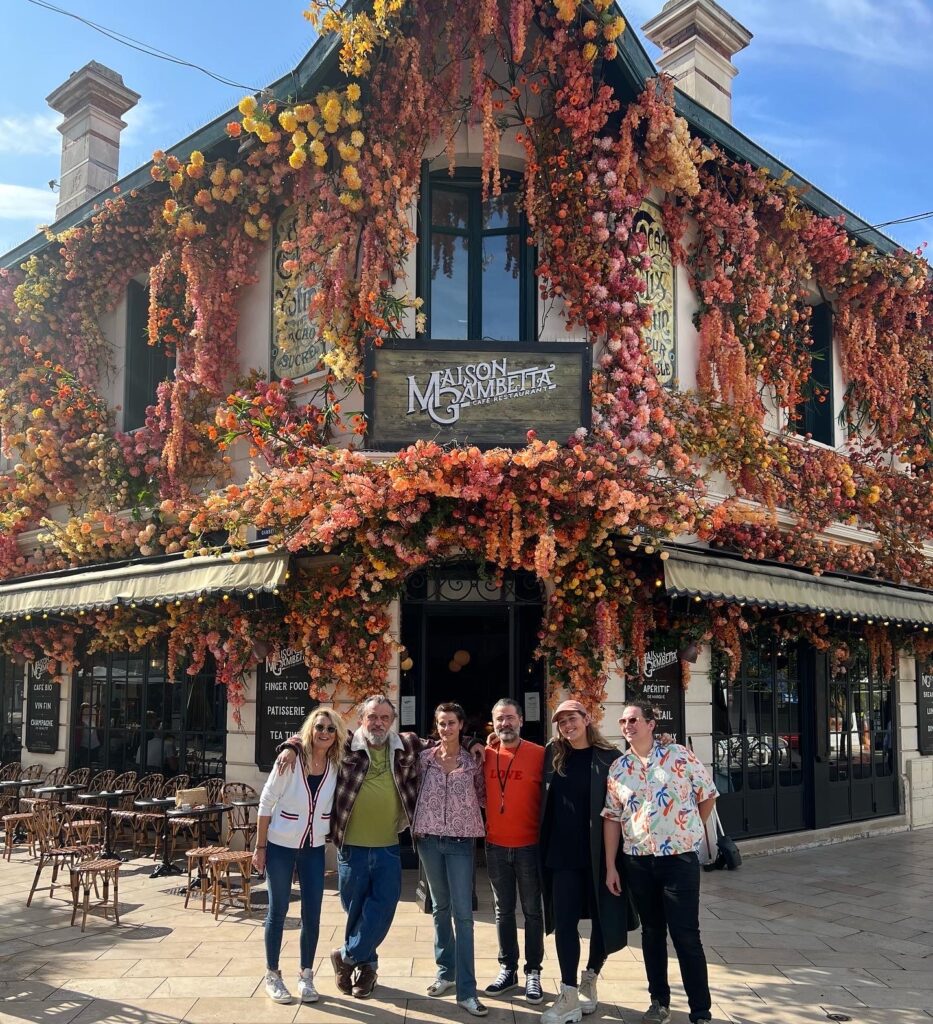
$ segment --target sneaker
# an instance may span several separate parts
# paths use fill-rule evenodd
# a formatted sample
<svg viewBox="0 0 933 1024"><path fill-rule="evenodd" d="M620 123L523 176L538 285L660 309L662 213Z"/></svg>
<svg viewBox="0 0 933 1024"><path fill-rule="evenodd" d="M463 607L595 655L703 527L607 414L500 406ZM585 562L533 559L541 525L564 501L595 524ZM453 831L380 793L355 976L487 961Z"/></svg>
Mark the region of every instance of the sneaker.
<svg viewBox="0 0 933 1024"><path fill-rule="evenodd" d="M494 995L500 995L518 986L518 971L502 966L495 980L485 988L486 993Z"/></svg>
<svg viewBox="0 0 933 1024"><path fill-rule="evenodd" d="M292 996L285 985L280 973L269 970L265 976L265 990L268 997L275 1002L289 1005L292 1001Z"/></svg>
<svg viewBox="0 0 933 1024"><path fill-rule="evenodd" d="M649 1008L643 1015L641 1019L641 1024L668 1024L671 1019L670 1009L656 1000L652 1000Z"/></svg>
<svg viewBox="0 0 933 1024"><path fill-rule="evenodd" d="M301 970L298 979L298 987L297 985L298 996L301 1002L310 1003L318 1001L319 996L313 982L313 971L309 967Z"/></svg>
<svg viewBox="0 0 933 1024"><path fill-rule="evenodd" d="M541 1024L574 1024L581 1021L583 1012L579 1002L578 992L576 988L562 984L560 994L554 1004L541 1014Z"/></svg>
<svg viewBox="0 0 933 1024"><path fill-rule="evenodd" d="M363 964L358 967L356 977L352 989L352 996L359 999L365 999L371 996L376 985L378 976L375 968L370 964Z"/></svg>
<svg viewBox="0 0 933 1024"><path fill-rule="evenodd" d="M526 973L525 982L525 997L527 1002L534 1004L541 1003L543 996L541 985L541 974L540 970L530 970Z"/></svg>
<svg viewBox="0 0 933 1024"><path fill-rule="evenodd" d="M458 1000L457 1005L465 1010L473 1016L480 1017L485 1017L488 1013L488 1009L475 996L462 1000Z"/></svg>
<svg viewBox="0 0 933 1024"><path fill-rule="evenodd" d="M353 978L354 966L345 962L341 949L334 949L330 956L331 961L335 974L335 980L336 986L340 992L347 995L351 994L353 987Z"/></svg>
<svg viewBox="0 0 933 1024"><path fill-rule="evenodd" d="M427 987L427 994L432 997L441 997L457 986L455 981L438 977Z"/></svg>
<svg viewBox="0 0 933 1024"><path fill-rule="evenodd" d="M589 1015L595 1012L598 1005L597 984L598 972L587 969L582 972L578 994L579 1002L583 1014Z"/></svg>

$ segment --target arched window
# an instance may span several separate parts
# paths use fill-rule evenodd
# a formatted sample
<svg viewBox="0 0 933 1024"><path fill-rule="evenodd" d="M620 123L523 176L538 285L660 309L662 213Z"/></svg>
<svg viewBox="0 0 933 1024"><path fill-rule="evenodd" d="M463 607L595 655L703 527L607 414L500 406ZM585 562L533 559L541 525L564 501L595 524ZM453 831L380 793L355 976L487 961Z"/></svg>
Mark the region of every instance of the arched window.
<svg viewBox="0 0 933 1024"><path fill-rule="evenodd" d="M504 176L502 194L484 201L478 172L464 170L452 178L445 172L429 173L425 164L422 182L418 294L424 298L428 338L453 341L489 339L505 342L536 340L536 292L534 278L534 249L527 244L527 223L522 209L519 177Z"/></svg>

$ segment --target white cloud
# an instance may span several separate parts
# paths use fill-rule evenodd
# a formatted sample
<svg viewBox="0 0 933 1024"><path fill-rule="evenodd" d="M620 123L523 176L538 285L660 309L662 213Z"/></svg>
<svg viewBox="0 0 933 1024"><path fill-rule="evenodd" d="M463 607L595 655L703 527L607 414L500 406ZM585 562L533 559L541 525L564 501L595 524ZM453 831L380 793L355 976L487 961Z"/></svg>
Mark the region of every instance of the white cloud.
<svg viewBox="0 0 933 1024"><path fill-rule="evenodd" d="M60 151L61 137L56 128L61 115L51 112L30 115L16 114L0 117L0 154L10 154L19 156L32 155L53 155Z"/></svg>
<svg viewBox="0 0 933 1024"><path fill-rule="evenodd" d="M37 224L42 223L50 223L53 219L58 196L49 189L0 183L0 220L33 221Z"/></svg>
<svg viewBox="0 0 933 1024"><path fill-rule="evenodd" d="M769 0L721 0L720 4L756 36L746 53L749 58L774 60L783 57L799 58L800 47L814 49L877 64L909 68L927 68L933 39L933 6L924 0ZM663 0L620 0L620 6L636 28L661 11Z"/></svg>

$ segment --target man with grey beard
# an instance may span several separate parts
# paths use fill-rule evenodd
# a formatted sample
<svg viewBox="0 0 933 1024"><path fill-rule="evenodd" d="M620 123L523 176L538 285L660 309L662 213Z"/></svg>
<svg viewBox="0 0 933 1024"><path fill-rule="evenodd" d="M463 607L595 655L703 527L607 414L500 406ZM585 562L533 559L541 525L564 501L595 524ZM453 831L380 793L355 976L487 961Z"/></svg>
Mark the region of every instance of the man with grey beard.
<svg viewBox="0 0 933 1024"><path fill-rule="evenodd" d="M371 997L377 981L378 948L388 934L401 893L401 863L398 835L413 821L418 793L419 752L436 741L420 739L415 733L392 731L397 711L387 696L380 694L368 698L361 704L357 730L348 738L338 775L331 819L330 839L338 849L338 879L341 902L347 916L344 945L330 953L338 990L362 999ZM299 746L297 737L291 737L279 758L281 772L293 768ZM470 749L479 756L484 748L476 743Z"/></svg>
<svg viewBox="0 0 933 1024"><path fill-rule="evenodd" d="M516 920L516 888L524 917L525 945L524 984L526 1001L537 1004L542 1001L541 972L544 949L544 932L538 846L544 748L521 737L523 719L521 706L514 699L502 698L492 708L493 734L485 750L484 763L487 799L487 834L486 847L488 874L493 893L499 952L500 971L496 979L486 987L486 992L493 995L505 994L518 986L519 951Z"/></svg>

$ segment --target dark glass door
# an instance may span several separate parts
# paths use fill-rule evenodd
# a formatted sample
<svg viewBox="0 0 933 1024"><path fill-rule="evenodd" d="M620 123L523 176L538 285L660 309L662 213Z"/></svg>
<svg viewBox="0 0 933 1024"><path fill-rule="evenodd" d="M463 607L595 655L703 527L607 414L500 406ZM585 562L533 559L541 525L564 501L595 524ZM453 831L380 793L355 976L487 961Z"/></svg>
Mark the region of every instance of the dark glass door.
<svg viewBox="0 0 933 1024"><path fill-rule="evenodd" d="M899 810L895 739L896 735L893 680L885 675L880 665L873 662L864 643L856 641L850 644L851 654L831 672L828 657L822 654L816 678L817 698L817 748L814 769L815 801L815 825L820 827L894 814Z"/></svg>
<svg viewBox="0 0 933 1024"><path fill-rule="evenodd" d="M713 665L713 755L715 780L721 795L718 807L726 831L732 836L757 836L807 828L806 766L808 757L808 744L801 702L801 646L798 641L777 636L768 627L762 627L750 634L744 645L742 663L734 679L730 681L724 659Z"/></svg>

